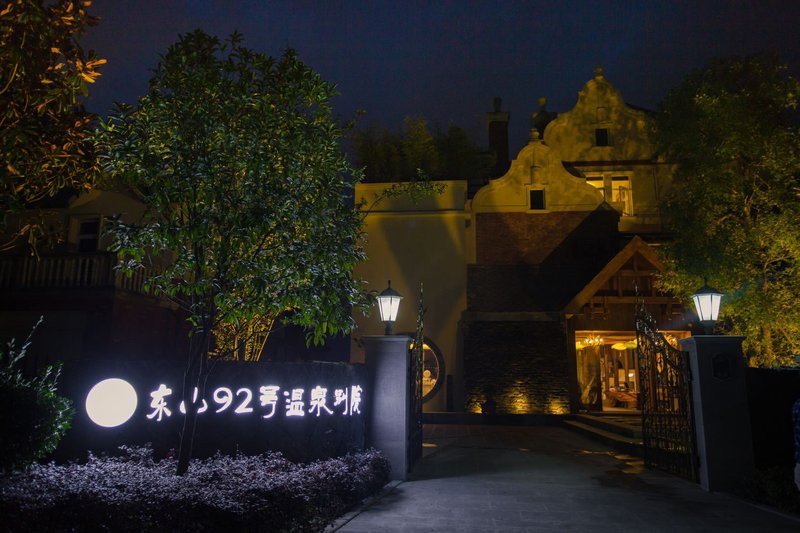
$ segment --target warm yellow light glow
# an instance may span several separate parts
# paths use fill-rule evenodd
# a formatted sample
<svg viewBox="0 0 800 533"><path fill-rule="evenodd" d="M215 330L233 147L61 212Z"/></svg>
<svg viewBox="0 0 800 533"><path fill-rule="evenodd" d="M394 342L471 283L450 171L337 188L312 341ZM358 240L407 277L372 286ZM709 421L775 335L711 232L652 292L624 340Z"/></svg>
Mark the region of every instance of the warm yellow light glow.
<svg viewBox="0 0 800 533"><path fill-rule="evenodd" d="M511 411L515 414L525 414L529 412L530 406L527 397L522 397L520 398L516 398L513 402L511 406L512 407Z"/></svg>
<svg viewBox="0 0 800 533"><path fill-rule="evenodd" d="M548 408L547 412L550 414L568 414L569 410L567 403L563 400L554 398L550 400L548 404Z"/></svg>
<svg viewBox="0 0 800 533"><path fill-rule="evenodd" d="M600 346L604 344L604 339L597 335L591 335L587 337L576 342L576 346L581 347L596 346Z"/></svg>

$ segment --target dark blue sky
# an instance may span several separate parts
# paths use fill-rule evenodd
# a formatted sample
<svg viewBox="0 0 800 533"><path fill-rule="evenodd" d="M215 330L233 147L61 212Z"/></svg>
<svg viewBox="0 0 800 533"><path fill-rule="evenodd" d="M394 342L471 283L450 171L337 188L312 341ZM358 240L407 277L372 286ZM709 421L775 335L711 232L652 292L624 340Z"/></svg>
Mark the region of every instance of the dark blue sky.
<svg viewBox="0 0 800 533"><path fill-rule="evenodd" d="M137 0L96 0L90 12L101 17L100 25L91 29L82 43L109 60L91 91L88 108L104 114L115 100L131 103L146 92L151 69L158 61L158 56L181 34L199 27L222 38L237 29L245 36L245 45L274 56L287 46L296 49L304 62L338 85L341 95L335 102L337 112L347 118L364 109L360 124L378 123L396 129L406 115L421 115L444 126L452 123L465 127L482 147L486 144L484 121L494 96L502 96L504 110L511 112L511 157L526 142L530 112L535 109L538 96L549 97L548 109L562 112L574 106L577 92L590 77L596 64L602 65L607 78L620 89L627 103L654 109L670 87L678 83L688 71L717 56L744 55L767 50L777 52L796 74L800 65L800 1L620 1L616 0L484 1L401 1Z"/></svg>

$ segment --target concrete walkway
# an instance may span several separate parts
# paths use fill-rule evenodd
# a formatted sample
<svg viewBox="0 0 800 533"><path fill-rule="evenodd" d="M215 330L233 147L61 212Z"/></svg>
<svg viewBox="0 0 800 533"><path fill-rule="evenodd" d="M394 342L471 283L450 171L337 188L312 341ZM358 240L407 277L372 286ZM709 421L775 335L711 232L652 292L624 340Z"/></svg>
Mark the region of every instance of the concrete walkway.
<svg viewBox="0 0 800 533"><path fill-rule="evenodd" d="M721 532L742 531L765 532L800 532L800 520L773 512L721 493L706 493L697 485L670 475L643 469L641 461L634 457L617 454L575 433L560 427L525 427L425 425L425 456L414 470L410 480L397 485L371 504L339 521L334 527L341 532L389 533L402 531L423 532L550 532L569 531L592 532Z"/></svg>

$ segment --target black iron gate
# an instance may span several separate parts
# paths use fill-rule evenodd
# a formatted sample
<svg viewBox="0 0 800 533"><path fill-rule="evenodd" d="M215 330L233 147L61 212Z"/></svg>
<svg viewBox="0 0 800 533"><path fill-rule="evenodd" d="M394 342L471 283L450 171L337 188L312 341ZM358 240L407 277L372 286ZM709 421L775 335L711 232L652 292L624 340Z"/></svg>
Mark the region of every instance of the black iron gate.
<svg viewBox="0 0 800 533"><path fill-rule="evenodd" d="M407 463L409 472L422 455L422 365L424 339L423 328L424 309L423 304L423 287L420 283L419 303L415 335L411 351L410 363L408 368L409 376L408 382L411 388L410 395L411 399L409 412L408 429Z"/></svg>
<svg viewBox="0 0 800 533"><path fill-rule="evenodd" d="M691 397L690 372L687 354L671 344L657 328L655 320L641 304L636 315L637 353L639 362L640 392L642 415L642 427L645 465L672 473L697 482L697 459Z"/></svg>

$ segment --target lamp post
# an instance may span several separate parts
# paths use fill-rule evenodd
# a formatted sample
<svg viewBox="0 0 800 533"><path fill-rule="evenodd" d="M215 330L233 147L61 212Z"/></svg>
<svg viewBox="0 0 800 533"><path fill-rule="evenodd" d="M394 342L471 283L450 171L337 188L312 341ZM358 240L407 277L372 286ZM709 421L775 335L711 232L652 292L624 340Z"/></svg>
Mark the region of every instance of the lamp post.
<svg viewBox="0 0 800 533"><path fill-rule="evenodd" d="M715 323L718 317L722 294L717 290L709 286L706 279L703 286L692 295L693 302L700 322L704 328L706 335L711 334Z"/></svg>
<svg viewBox="0 0 800 533"><path fill-rule="evenodd" d="M397 317L400 301L403 297L398 292L391 288L391 282L389 279L388 287L377 296L379 310L381 318L385 325L385 335L392 335L392 327Z"/></svg>

